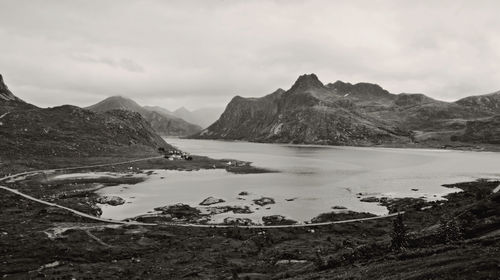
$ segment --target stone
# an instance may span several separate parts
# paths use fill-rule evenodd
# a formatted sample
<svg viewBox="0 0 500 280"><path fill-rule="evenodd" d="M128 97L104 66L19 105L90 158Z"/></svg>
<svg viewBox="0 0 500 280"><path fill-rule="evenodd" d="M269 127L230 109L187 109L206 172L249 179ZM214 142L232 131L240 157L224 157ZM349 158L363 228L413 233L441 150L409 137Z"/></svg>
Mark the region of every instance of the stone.
<svg viewBox="0 0 500 280"><path fill-rule="evenodd" d="M253 200L255 204L259 205L260 206L264 206L270 204L275 204L275 200L273 198L265 197L261 197L263 198Z"/></svg>
<svg viewBox="0 0 500 280"><path fill-rule="evenodd" d="M121 205L125 203L125 200L117 196L101 196L96 199L96 202L102 204L106 204L114 206Z"/></svg>
<svg viewBox="0 0 500 280"><path fill-rule="evenodd" d="M214 204L221 203L225 202L225 200L219 198L215 198L211 196L202 201L199 205L206 206Z"/></svg>

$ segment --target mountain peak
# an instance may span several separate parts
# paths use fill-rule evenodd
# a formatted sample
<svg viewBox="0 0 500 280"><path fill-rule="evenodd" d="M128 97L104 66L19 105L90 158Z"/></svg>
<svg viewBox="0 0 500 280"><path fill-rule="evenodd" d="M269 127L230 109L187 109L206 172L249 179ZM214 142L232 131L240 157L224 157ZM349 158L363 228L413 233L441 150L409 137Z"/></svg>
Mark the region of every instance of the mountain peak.
<svg viewBox="0 0 500 280"><path fill-rule="evenodd" d="M323 84L314 73L310 74L305 74L298 77L298 78L292 87L291 90L301 89L305 89L322 87L324 86Z"/></svg>
<svg viewBox="0 0 500 280"><path fill-rule="evenodd" d="M174 111L174 115L175 114L190 113L190 111L184 107L183 106Z"/></svg>

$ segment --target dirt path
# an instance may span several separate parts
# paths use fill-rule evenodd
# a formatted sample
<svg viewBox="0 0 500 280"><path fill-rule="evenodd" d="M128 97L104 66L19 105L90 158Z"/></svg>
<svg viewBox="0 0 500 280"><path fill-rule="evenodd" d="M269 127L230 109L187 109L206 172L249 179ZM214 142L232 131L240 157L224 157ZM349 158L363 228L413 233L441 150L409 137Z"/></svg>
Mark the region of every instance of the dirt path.
<svg viewBox="0 0 500 280"><path fill-rule="evenodd" d="M73 170L89 168L102 167L118 165L120 165L137 162L155 159L163 158L163 156L157 156L153 157L145 158L133 160L114 163L99 164L93 165L82 166L65 168L52 169L42 170L37 170L24 172L6 176L2 178L0 178L0 182L22 176L27 176L39 173L44 173L62 171Z"/></svg>
<svg viewBox="0 0 500 280"><path fill-rule="evenodd" d="M184 227L209 228L232 228L239 227L237 228L256 229L289 228L303 228L349 223L388 218L396 216L404 213L404 211L387 215L381 216L335 221L318 223L304 224L282 225L272 225L268 226L262 225L238 226L232 225L222 225L200 224L160 223L162 224L149 223L133 222L109 219L106 219L94 216L60 205L42 200L20 192L17 190L4 186L0 185L0 189L2 189L36 202L68 211L76 215L98 221L108 223L128 225L134 225L153 226L162 225ZM156 156L158 157L153 157L115 163L91 165L85 166L54 169L30 171L7 176L0 179L0 182L9 179L13 179L22 176L26 176L39 173L73 170L97 167L101 167L131 163L153 159L162 158L162 156Z"/></svg>

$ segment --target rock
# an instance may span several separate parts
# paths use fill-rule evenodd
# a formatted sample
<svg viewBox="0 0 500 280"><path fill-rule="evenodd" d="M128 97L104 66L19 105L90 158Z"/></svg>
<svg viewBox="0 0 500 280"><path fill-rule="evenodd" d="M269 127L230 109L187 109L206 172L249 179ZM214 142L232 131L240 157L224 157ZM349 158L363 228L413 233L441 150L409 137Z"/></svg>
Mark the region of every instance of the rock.
<svg viewBox="0 0 500 280"><path fill-rule="evenodd" d="M413 188L410 190L415 191L419 191L419 189L417 188Z"/></svg>
<svg viewBox="0 0 500 280"><path fill-rule="evenodd" d="M231 211L236 214L249 214L254 212L247 206L217 206L215 207L205 207L200 210L202 210L207 211L203 214L214 215L223 213L232 212Z"/></svg>
<svg viewBox="0 0 500 280"><path fill-rule="evenodd" d="M172 215L168 214L146 214L134 218L135 221L146 223L154 223L171 222L172 220Z"/></svg>
<svg viewBox="0 0 500 280"><path fill-rule="evenodd" d="M101 196L96 199L96 202L102 204L106 204L114 206L121 205L125 203L125 200L117 196Z"/></svg>
<svg viewBox="0 0 500 280"><path fill-rule="evenodd" d="M361 199L360 200L360 201L365 202L373 203L378 202L380 202L380 199L376 197L366 197Z"/></svg>
<svg viewBox="0 0 500 280"><path fill-rule="evenodd" d="M292 220L285 217L281 215L272 215L270 216L266 216L262 217L262 219L264 223L264 225L288 225L295 224L298 222L293 220Z"/></svg>
<svg viewBox="0 0 500 280"><path fill-rule="evenodd" d="M205 206L214 204L221 203L225 202L225 200L219 198L215 198L210 196L210 197L207 198L200 203L198 204L201 205Z"/></svg>
<svg viewBox="0 0 500 280"><path fill-rule="evenodd" d="M253 223L251 219L247 218L242 218L228 217L224 219L223 222L226 225L240 225L244 226L253 225Z"/></svg>
<svg viewBox="0 0 500 280"><path fill-rule="evenodd" d="M243 196L249 195L249 193L245 191L240 192L238 195Z"/></svg>
<svg viewBox="0 0 500 280"><path fill-rule="evenodd" d="M332 209L339 210L343 210L348 209L346 207L342 206L335 206L331 207Z"/></svg>
<svg viewBox="0 0 500 280"><path fill-rule="evenodd" d="M197 217L199 217L201 211L197 209L190 206L186 204L179 203L179 204L172 205L161 207L154 208L154 210L163 212L161 213L164 214L170 214L172 217L180 219L189 219Z"/></svg>
<svg viewBox="0 0 500 280"><path fill-rule="evenodd" d="M264 206L270 204L275 204L275 200L273 198L265 197L261 197L263 198L253 200L255 204L259 205L260 206Z"/></svg>

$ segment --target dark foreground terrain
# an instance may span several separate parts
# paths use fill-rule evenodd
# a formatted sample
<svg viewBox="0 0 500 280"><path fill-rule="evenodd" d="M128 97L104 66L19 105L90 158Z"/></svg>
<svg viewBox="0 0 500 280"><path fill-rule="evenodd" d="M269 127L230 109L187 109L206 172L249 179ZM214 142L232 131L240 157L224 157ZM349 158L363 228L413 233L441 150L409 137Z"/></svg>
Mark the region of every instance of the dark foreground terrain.
<svg viewBox="0 0 500 280"><path fill-rule="evenodd" d="M391 212L406 211L401 217L315 227L274 229L218 228L191 228L167 225L148 226L142 225L122 225L98 222L77 216L65 210L37 203L0 189L0 275L5 279L32 279L36 278L59 279L498 279L500 268L500 192L492 193L500 182L481 180L474 182L457 184L448 186L461 188L463 192L448 194L447 201L431 202L415 199L386 200L381 201ZM91 179L77 183L63 180L57 183L45 182L35 175L36 180L31 179L1 184L42 199L95 215L99 215L99 209L95 207L95 188L101 185L136 182L133 176L117 180ZM177 169L226 168L223 161L215 161L204 158L196 158L192 161L170 161L158 159L124 165L89 169L89 171L112 171L141 173L142 169L165 168ZM360 216L360 213L346 212L340 216L333 214L322 214L320 220L342 220ZM252 169L243 164L243 168Z"/></svg>

